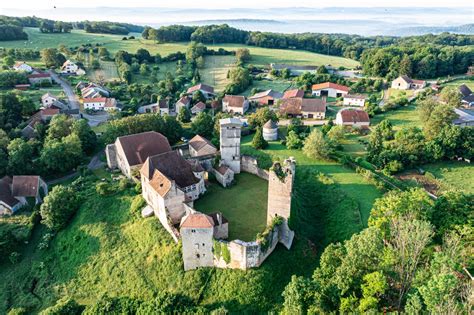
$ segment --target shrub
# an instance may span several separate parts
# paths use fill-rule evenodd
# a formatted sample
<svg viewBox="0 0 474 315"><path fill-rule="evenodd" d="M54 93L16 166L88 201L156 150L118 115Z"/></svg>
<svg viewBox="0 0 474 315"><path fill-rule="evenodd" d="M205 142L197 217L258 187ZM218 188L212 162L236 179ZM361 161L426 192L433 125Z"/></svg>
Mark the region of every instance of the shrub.
<svg viewBox="0 0 474 315"><path fill-rule="evenodd" d="M48 308L44 310L39 314L42 315L79 315L83 312L85 307L80 305L74 300L70 298L66 297L57 301L55 305Z"/></svg>
<svg viewBox="0 0 474 315"><path fill-rule="evenodd" d="M126 178L121 178L119 182L119 189L122 191L130 187L130 181Z"/></svg>
<svg viewBox="0 0 474 315"><path fill-rule="evenodd" d="M15 264L19 262L20 258L20 254L17 252L13 252L9 255L9 259L12 264Z"/></svg>
<svg viewBox="0 0 474 315"><path fill-rule="evenodd" d="M109 195L113 193L113 190L110 183L106 182L101 182L96 184L96 191L99 195L104 196Z"/></svg>
<svg viewBox="0 0 474 315"><path fill-rule="evenodd" d="M79 208L79 199L76 190L71 187L59 186L55 186L49 194L45 197L44 202L41 206L40 211L42 219L42 223L52 230L58 230L64 227L66 224Z"/></svg>

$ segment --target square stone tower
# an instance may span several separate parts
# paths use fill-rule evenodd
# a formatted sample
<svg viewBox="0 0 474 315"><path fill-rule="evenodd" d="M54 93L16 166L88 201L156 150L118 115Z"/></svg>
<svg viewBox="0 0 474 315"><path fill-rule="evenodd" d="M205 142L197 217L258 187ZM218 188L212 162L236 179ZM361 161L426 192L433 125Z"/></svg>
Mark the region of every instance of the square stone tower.
<svg viewBox="0 0 474 315"><path fill-rule="evenodd" d="M227 118L220 120L220 151L222 164L223 164L231 168L234 173L240 173L240 150L241 132L242 122L237 118Z"/></svg>
<svg viewBox="0 0 474 315"><path fill-rule="evenodd" d="M281 235L280 236L280 242L284 244L289 250L295 233L288 228L288 220L291 214L291 210L292 194L295 175L295 168L296 164L294 159L290 157L282 163L278 162L274 163L269 173L268 201L267 216L267 224L270 224L275 217L278 216L282 217L284 221L280 228Z"/></svg>
<svg viewBox="0 0 474 315"><path fill-rule="evenodd" d="M213 244L214 222L212 218L204 214L196 212L183 217L180 227L180 232L182 240L182 254L185 271L195 269L201 267L210 267L214 266L212 248L213 250Z"/></svg>

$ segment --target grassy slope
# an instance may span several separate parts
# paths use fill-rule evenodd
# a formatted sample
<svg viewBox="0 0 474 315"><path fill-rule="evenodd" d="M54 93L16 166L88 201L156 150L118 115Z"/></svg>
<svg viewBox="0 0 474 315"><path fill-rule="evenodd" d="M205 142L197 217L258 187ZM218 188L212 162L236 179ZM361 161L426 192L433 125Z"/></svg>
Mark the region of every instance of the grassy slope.
<svg viewBox="0 0 474 315"><path fill-rule="evenodd" d="M393 125L395 130L399 130L403 127L421 127L421 123L416 109L416 105L407 105L409 106L402 107L395 110L392 110L384 113L378 114L371 120L371 125L375 125L384 119L390 120Z"/></svg>
<svg viewBox="0 0 474 315"><path fill-rule="evenodd" d="M245 241L250 241L255 240L256 234L263 231L266 225L267 198L268 194L268 182L255 176L250 174L243 173L235 176L236 184L229 188L224 188L215 182L212 182L207 194L203 197L196 201L194 205L196 209L205 213L211 213L220 211L229 221L229 240L238 239Z"/></svg>
<svg viewBox="0 0 474 315"><path fill-rule="evenodd" d="M40 33L38 29L30 28L24 28L29 35L29 41L8 41L0 43L0 47L11 48L24 48L41 49L49 47L57 47L60 43L69 47L73 47L88 43L92 44L101 43L113 53L119 50L125 50L130 52L134 52L139 48L144 48L150 51L151 54L159 53L164 56L177 51L186 52L187 43L176 43L156 44L154 41L138 38L134 40L122 40L122 36L118 35L96 34L90 34L76 29L69 34L46 34ZM330 64L336 67L340 66L351 67L357 66L358 62L345 58L318 54L305 51L294 50L272 49L263 48L232 44L222 44L218 45L207 45L208 47L217 49L221 47L230 50L235 50L242 47L248 47L252 56L251 63L257 65L267 65L270 63L283 63L297 65L315 65Z"/></svg>
<svg viewBox="0 0 474 315"><path fill-rule="evenodd" d="M474 192L474 166L468 164L463 162L451 161L446 161L442 162L439 162L422 166L423 169L430 173L434 175L437 180L441 183L441 190L458 189L473 194Z"/></svg>
<svg viewBox="0 0 474 315"><path fill-rule="evenodd" d="M0 313L5 313L8 308L22 306L34 311L50 306L59 297L68 295L87 305L106 293L111 296L129 296L144 299L148 299L158 292L165 290L183 294L191 298L199 304L209 306L223 305L234 311L246 310L263 311L271 309L281 302L281 293L292 274L309 276L317 263L316 254L309 249L306 240L296 239L291 252L279 247L261 268L245 272L238 270L217 270L207 268L184 273L182 265L180 246L175 244L156 218L143 219L129 210L136 193L131 190L107 197L100 197L95 193L93 181L88 191L88 198L68 227L57 235L48 249L40 250L36 247L43 230L38 228L36 235L26 249L22 261L13 266L9 263L0 266Z"/></svg>

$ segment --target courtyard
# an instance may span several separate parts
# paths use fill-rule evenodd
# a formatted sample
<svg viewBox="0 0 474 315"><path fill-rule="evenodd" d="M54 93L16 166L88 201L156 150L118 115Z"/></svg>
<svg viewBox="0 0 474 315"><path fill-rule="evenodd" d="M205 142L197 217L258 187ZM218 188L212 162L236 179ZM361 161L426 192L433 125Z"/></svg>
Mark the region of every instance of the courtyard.
<svg viewBox="0 0 474 315"><path fill-rule="evenodd" d="M255 240L257 233L262 232L266 226L266 221L268 190L268 182L254 175L246 173L236 174L234 185L229 188L222 188L216 181L212 181L207 193L194 203L194 208L199 211L208 214L220 211L229 222L229 240L239 239L245 241L251 241Z"/></svg>

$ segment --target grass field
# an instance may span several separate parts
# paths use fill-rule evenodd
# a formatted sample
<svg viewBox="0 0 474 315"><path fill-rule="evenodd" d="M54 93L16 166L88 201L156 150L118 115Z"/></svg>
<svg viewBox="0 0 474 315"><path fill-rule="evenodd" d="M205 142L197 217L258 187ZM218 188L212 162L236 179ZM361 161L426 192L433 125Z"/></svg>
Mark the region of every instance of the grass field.
<svg viewBox="0 0 474 315"><path fill-rule="evenodd" d="M74 47L89 43L94 44L98 43L102 44L112 53L122 49L133 53L140 48L145 48L152 54L160 53L163 57L177 51L185 52L187 47L187 43L174 43L158 44L151 40L146 40L142 39L136 34L137 39L131 40L122 40L122 36L118 35L96 34L87 33L80 30L75 30L68 34L45 34L34 28L24 28L29 36L29 41L8 41L0 43L0 47L11 48L22 48L41 49L51 47L56 47L60 44L64 44L68 47ZM249 48L252 58L249 62L255 65L263 65L267 66L271 63L282 63L294 65L331 65L335 67L343 66L348 68L352 68L358 65L358 62L350 59L340 57L324 55L305 51L261 48L251 46L231 44L224 44L220 45L205 45L211 48L217 49L222 47L228 50L235 50L239 48L245 47Z"/></svg>
<svg viewBox="0 0 474 315"><path fill-rule="evenodd" d="M459 85L464 84L468 86L471 90L474 90L474 80L460 79L456 79L458 80L454 80L445 84L442 85L445 86L454 86L458 87Z"/></svg>
<svg viewBox="0 0 474 315"><path fill-rule="evenodd" d="M194 203L195 208L200 211L205 213L222 212L224 216L229 222L229 240L239 239L245 241L253 241L258 233L264 231L266 224L267 201L268 195L268 182L254 175L244 173L235 175L235 185L229 188L224 188L216 182L212 182L205 196L201 198Z"/></svg>
<svg viewBox="0 0 474 315"><path fill-rule="evenodd" d="M199 70L201 77L201 81L206 84L213 86L217 92L221 92L228 85L229 81L227 77L228 71L234 67L236 60L234 56L206 56L205 61L204 68Z"/></svg>
<svg viewBox="0 0 474 315"><path fill-rule="evenodd" d="M378 114L373 118L371 120L371 125L375 125L384 119L390 120L393 125L395 130L401 129L403 127L421 127L421 122L418 113L416 109L416 105L411 104L406 106L393 110L383 113Z"/></svg>
<svg viewBox="0 0 474 315"><path fill-rule="evenodd" d="M290 156L294 157L297 163L296 184L296 196L292 211L295 215L292 219L291 223L298 227L303 234L319 246L324 246L331 242L338 241L346 239L366 226L374 200L382 195L372 184L367 182L359 175L352 170L336 162L310 159L303 154L301 150L289 150L278 142L271 142L267 149L257 151L251 147L252 135L242 138L242 154L249 154L266 155L275 160L282 160Z"/></svg>
<svg viewBox="0 0 474 315"><path fill-rule="evenodd" d="M440 189L443 191L451 189L455 189L462 190L470 194L474 194L474 166L464 162L450 161L446 161L444 162L439 162L422 166L424 170L434 175L437 181L441 183Z"/></svg>
<svg viewBox="0 0 474 315"><path fill-rule="evenodd" d="M67 228L59 232L46 249L39 249L38 244L46 231L41 226L35 230L33 237L21 252L21 260L14 265L9 262L0 265L0 314L6 314L8 309L15 307L24 307L32 314L53 304L60 297L69 296L84 304L91 304L104 294L111 296L127 296L144 300L151 299L159 292L168 291L188 297L196 303L213 309L222 305L232 312L266 313L277 308L282 302L281 293L293 274L309 277L317 264L317 253L312 250L307 241L301 238L295 238L292 249L287 251L280 245L260 268L247 271L205 268L184 273L181 255L181 246L175 243L155 217L144 219L139 216L140 207L136 206L140 198L132 188L109 196L100 196L94 191L98 178L88 182L80 193L87 198Z"/></svg>
<svg viewBox="0 0 474 315"><path fill-rule="evenodd" d="M387 91L387 97L390 98L395 98L399 97L404 96L408 98L412 96L413 96L414 92L413 90L402 90L390 88Z"/></svg>
<svg viewBox="0 0 474 315"><path fill-rule="evenodd" d="M286 90L291 88L292 86L292 82L290 81L276 79L274 80L255 80L253 81L251 86L245 91L241 94L247 96L251 96L251 92L253 88L256 88L263 91L265 90L272 89L282 93Z"/></svg>

